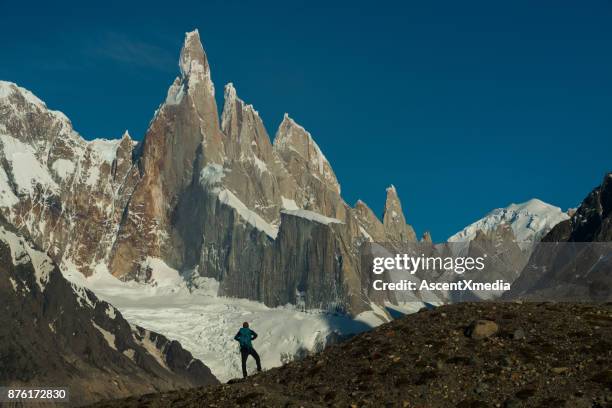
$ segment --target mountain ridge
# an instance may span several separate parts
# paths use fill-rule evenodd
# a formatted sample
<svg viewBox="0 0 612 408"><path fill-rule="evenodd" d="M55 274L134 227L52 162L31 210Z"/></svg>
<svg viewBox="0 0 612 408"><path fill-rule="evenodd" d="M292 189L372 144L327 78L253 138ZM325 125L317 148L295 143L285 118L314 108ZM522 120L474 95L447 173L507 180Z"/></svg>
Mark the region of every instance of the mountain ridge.
<svg viewBox="0 0 612 408"><path fill-rule="evenodd" d="M362 289L358 245L383 231L386 241L416 241L413 228L406 224L397 193L388 194L387 206L393 206L393 217L363 220L342 198L339 183L330 164L311 134L286 113L272 142L255 108L240 99L233 84L226 85L223 110L219 116L207 57L196 30L186 33L179 60L180 73L169 88L166 98L154 114L144 139L136 144L126 131L121 139L87 141L77 134L66 116L52 113L29 92L5 83L0 94L0 110L7 113L0 121L2 175L0 212L48 252L65 269L78 269L87 276L104 267L121 279L147 280L146 258L162 258L171 268L196 271L199 275L220 280L220 293L262 301L271 306L298 302L297 293L306 293L306 307L339 309L354 314L370 309L367 290ZM27 154L36 173L16 168L13 159ZM326 259L295 247L296 242L330 255ZM244 281L257 283L246 290ZM16 192L16 181L24 188Z"/></svg>
<svg viewBox="0 0 612 408"><path fill-rule="evenodd" d="M122 395L126 396L147 392L219 383L202 362L196 359L176 341L172 341L159 334L128 323L116 308L100 299L88 289L67 281L51 259L18 233L0 216L0 306L7 321L0 329L0 359L2 367L0 381L9 386L54 386L69 387L72 406Z"/></svg>

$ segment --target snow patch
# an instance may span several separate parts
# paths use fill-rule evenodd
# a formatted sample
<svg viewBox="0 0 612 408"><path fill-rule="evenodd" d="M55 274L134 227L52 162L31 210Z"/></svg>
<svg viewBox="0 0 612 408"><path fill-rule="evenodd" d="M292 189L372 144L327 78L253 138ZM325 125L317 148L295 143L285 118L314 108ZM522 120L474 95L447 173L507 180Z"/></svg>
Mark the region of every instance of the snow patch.
<svg viewBox="0 0 612 408"><path fill-rule="evenodd" d="M315 212L307 210L299 209L297 210L283 210L280 212L290 215L302 218L322 224L327 225L334 223L344 224L338 219L325 216Z"/></svg>
<svg viewBox="0 0 612 408"><path fill-rule="evenodd" d="M105 312L106 312L106 315L112 320L114 320L116 317L116 310L112 305L108 304L108 306Z"/></svg>
<svg viewBox="0 0 612 408"><path fill-rule="evenodd" d="M131 349L127 349L123 351L123 354L130 359L130 360L135 361L135 350Z"/></svg>
<svg viewBox="0 0 612 408"><path fill-rule="evenodd" d="M255 155L253 155L253 160L257 168L261 173L269 171L268 170L266 163L260 159L260 158Z"/></svg>
<svg viewBox="0 0 612 408"><path fill-rule="evenodd" d="M373 242L374 241L370 234L366 231L364 227L360 225L359 228L360 232L365 239L371 242Z"/></svg>
<svg viewBox="0 0 612 408"><path fill-rule="evenodd" d="M45 286L49 279L49 275L53 268L52 260L43 252L33 249L25 239L0 226L0 240L4 241L9 246L13 265L23 265L31 262L34 269L35 276L35 280L41 291L44 291Z"/></svg>
<svg viewBox="0 0 612 408"><path fill-rule="evenodd" d="M17 185L18 192L24 194L33 195L35 191L35 186L40 185L44 189L48 189L54 191L58 191L58 186L51 176L46 167L37 158L34 149L29 145L24 143L17 139L7 135L2 135L1 140L5 157L11 164L14 180Z"/></svg>
<svg viewBox="0 0 612 408"><path fill-rule="evenodd" d="M176 105L180 104L185 94L184 86L181 82L179 78L176 78L175 80L168 90L168 91L165 103L167 105Z"/></svg>
<svg viewBox="0 0 612 408"><path fill-rule="evenodd" d="M149 354L155 358L159 365L167 369L168 369L166 364L165 359L162 353L156 346L150 338L151 334L149 330L145 330L141 340L140 338L140 334L133 330L134 335L133 336L136 342L140 344Z"/></svg>
<svg viewBox="0 0 612 408"><path fill-rule="evenodd" d="M17 283L12 277L9 277L9 280L12 286L14 291L17 292L18 292L18 288Z"/></svg>
<svg viewBox="0 0 612 408"><path fill-rule="evenodd" d="M381 324L389 322L390 320L387 313L379 306L375 304L371 303L370 306L372 310L362 312L358 314L355 318L355 320L362 322L372 327L375 327Z"/></svg>
<svg viewBox="0 0 612 408"><path fill-rule="evenodd" d="M213 187L221 183L225 175L225 171L222 165L215 163L209 163L201 170L200 175L200 184L205 186L209 186Z"/></svg>
<svg viewBox="0 0 612 408"><path fill-rule="evenodd" d="M94 165L92 165L91 167L90 165L88 176L85 182L85 184L92 187L96 185L100 176L100 171L98 167Z"/></svg>
<svg viewBox="0 0 612 408"><path fill-rule="evenodd" d="M8 176L1 165L0 167L0 207L6 207L10 208L19 202L18 198L13 192L10 186Z"/></svg>
<svg viewBox="0 0 612 408"><path fill-rule="evenodd" d="M92 320L91 322L96 329L100 332L107 343L112 349L117 350L116 346L115 345L115 335L99 326Z"/></svg>
<svg viewBox="0 0 612 408"><path fill-rule="evenodd" d="M74 163L72 161L65 159L58 159L53 162L52 166L51 166L53 170L61 179L65 180L74 173L75 167Z"/></svg>
<svg viewBox="0 0 612 408"><path fill-rule="evenodd" d="M102 160L110 164L112 164L116 157L116 153L119 145L122 139L94 139L89 142L88 145Z"/></svg>
<svg viewBox="0 0 612 408"><path fill-rule="evenodd" d="M293 211L298 210L300 209L296 203L293 199L289 199L281 196L282 202L282 208L286 210Z"/></svg>
<svg viewBox="0 0 612 408"><path fill-rule="evenodd" d="M278 233L278 227L275 226L269 223L259 215L250 209L237 197L233 193L227 189L224 189L219 192L218 198L220 202L235 209L238 214L249 224L257 229L266 233L270 238L275 239Z"/></svg>
<svg viewBox="0 0 612 408"><path fill-rule="evenodd" d="M170 267L161 259L148 256L142 265L144 268L148 268L151 272L151 277L148 283L155 287L177 287L177 288L186 286L184 280L180 275L178 271Z"/></svg>

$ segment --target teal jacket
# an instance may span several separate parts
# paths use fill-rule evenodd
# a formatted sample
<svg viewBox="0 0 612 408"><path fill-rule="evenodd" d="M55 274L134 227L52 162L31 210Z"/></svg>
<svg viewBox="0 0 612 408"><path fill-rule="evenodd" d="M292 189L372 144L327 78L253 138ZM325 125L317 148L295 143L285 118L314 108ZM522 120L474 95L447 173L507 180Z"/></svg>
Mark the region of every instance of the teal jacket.
<svg viewBox="0 0 612 408"><path fill-rule="evenodd" d="M244 327L239 330L234 339L240 343L240 348L247 348L252 349L253 347L251 341L257 338L257 334L249 328Z"/></svg>

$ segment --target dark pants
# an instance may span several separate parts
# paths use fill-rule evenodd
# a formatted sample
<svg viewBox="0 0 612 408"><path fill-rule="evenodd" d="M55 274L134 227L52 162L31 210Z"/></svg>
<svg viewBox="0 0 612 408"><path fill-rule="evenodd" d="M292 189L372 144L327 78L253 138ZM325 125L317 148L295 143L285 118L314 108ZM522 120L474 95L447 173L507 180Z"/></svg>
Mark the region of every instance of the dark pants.
<svg viewBox="0 0 612 408"><path fill-rule="evenodd" d="M242 366L243 377L246 378L247 376L246 362L249 355L250 355L255 359L257 367L257 372L261 371L261 365L260 358L257 352L252 348L245 347L241 347L240 350L241 354Z"/></svg>

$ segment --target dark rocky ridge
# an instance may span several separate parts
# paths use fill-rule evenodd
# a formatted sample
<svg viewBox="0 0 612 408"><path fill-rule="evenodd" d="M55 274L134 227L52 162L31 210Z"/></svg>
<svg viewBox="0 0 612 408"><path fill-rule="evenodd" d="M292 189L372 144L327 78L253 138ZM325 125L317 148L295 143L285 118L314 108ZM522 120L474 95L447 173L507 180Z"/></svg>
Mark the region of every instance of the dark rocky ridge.
<svg viewBox="0 0 612 408"><path fill-rule="evenodd" d="M559 224L542 239L543 242L607 242L612 241L612 172L605 175L601 185L596 187L584 200L569 220L563 222Z"/></svg>
<svg viewBox="0 0 612 408"><path fill-rule="evenodd" d="M0 328L0 383L4 386L58 386L69 387L72 406L115 397L219 383L202 361L197 360L176 341L172 341L159 334L129 324L114 307L99 299L89 290L74 286L66 280L52 260L16 234L10 226L0 220L0 309L3 313Z"/></svg>
<svg viewBox="0 0 612 408"><path fill-rule="evenodd" d="M555 408L612 407L612 308L611 304L497 303L480 302L456 304L414 314L379 327L343 343L331 346L317 355L226 385L134 397L125 400L100 403L95 407L165 407L170 406L193 407L429 407L543 407ZM478 335L494 334L481 340L467 337L467 328L475 319L486 319Z"/></svg>
<svg viewBox="0 0 612 408"><path fill-rule="evenodd" d="M595 188L584 200L570 219L560 223L551 230L535 248L525 268L512 286L512 290L504 294L505 300L518 298L544 300L589 301L612 301L612 237L612 173L607 173L604 178L601 185Z"/></svg>

